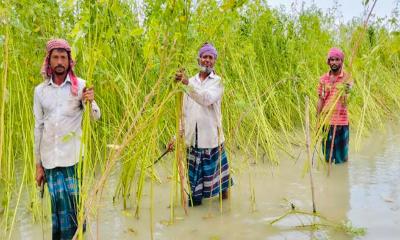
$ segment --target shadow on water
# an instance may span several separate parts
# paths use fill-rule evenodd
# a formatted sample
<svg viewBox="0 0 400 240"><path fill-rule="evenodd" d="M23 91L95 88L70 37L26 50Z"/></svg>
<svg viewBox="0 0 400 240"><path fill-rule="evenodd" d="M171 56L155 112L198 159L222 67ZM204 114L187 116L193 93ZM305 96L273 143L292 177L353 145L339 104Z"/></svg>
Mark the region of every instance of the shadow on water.
<svg viewBox="0 0 400 240"><path fill-rule="evenodd" d="M326 177L326 170L320 169L315 171L314 176L317 211L327 218L336 222L350 221L354 226L366 228L366 235L362 237L355 237L331 228L312 229L308 228L297 228L297 226L310 223L310 218L302 216L290 216L272 226L268 222L290 210L288 201L294 203L298 209L312 212L311 194L308 176L302 176L303 162L281 161L279 168L272 168L264 164L253 165L246 169L236 166L242 160L233 155L229 156L237 170L234 177L235 184L230 200L224 201L222 215L220 212L218 199L206 201L201 206L189 209L189 216L185 215L181 207L176 208L176 219L174 224L168 225L170 211L169 207L170 189L169 175L170 159L166 159L157 166L162 184L154 183L154 197L151 204L149 189L149 185L146 186L142 202L140 219L134 217L135 203L132 198L128 203L128 209L123 210L121 202L112 205L112 199L117 181L117 176L112 176L103 193L103 200L97 208L99 215L95 218L89 218L90 226L86 235L86 239L150 239L150 223L154 226L154 238L159 240L170 239L212 239L216 240L231 239L268 239L272 240L285 239L307 240L314 239L338 239L342 240L353 239L398 239L400 232L398 226L400 222L400 148L400 126L389 124L385 133L377 133L364 141L363 146L358 153L351 152L349 163L332 167L331 177ZM16 224L14 239L42 239L41 224L32 224L28 211L20 210L21 213ZM51 239L50 218L45 224L45 239ZM155 216L150 217L150 207L153 203ZM254 189L255 199L254 205L251 199L251 189Z"/></svg>

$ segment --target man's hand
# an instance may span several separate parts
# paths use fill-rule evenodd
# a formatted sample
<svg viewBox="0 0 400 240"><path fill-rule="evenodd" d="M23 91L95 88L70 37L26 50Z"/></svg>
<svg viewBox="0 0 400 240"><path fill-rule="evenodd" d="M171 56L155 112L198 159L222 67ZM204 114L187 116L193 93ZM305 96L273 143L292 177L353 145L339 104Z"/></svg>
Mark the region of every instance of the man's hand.
<svg viewBox="0 0 400 240"><path fill-rule="evenodd" d="M39 186L39 188L44 180L44 175L45 177L44 170L44 169L42 165L40 164L42 163L37 163L36 166L36 178L37 186Z"/></svg>
<svg viewBox="0 0 400 240"><path fill-rule="evenodd" d="M94 99L94 88L92 87L88 88L86 86L83 90L83 92L82 99L84 103L85 101L85 103L89 101L91 103Z"/></svg>
<svg viewBox="0 0 400 240"><path fill-rule="evenodd" d="M352 86L352 84L350 83L345 83L345 93L348 94L350 93Z"/></svg>
<svg viewBox="0 0 400 240"><path fill-rule="evenodd" d="M185 73L185 69L181 69L177 71L175 75L175 79L177 82L181 82L186 85L188 85L189 82L187 77Z"/></svg>

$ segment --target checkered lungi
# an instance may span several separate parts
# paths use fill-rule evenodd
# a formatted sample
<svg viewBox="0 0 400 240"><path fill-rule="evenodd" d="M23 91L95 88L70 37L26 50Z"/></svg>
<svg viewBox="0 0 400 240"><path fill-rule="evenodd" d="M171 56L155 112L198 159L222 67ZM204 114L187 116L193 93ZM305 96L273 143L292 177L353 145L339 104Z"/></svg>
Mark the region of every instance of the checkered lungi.
<svg viewBox="0 0 400 240"><path fill-rule="evenodd" d="M189 178L191 192L191 196L194 202L201 202L202 198L209 198L219 194L219 193L227 190L233 183L229 173L229 168L227 158L223 144L221 146L221 155L218 147L214 148L199 148L191 147L187 149L187 158Z"/></svg>
<svg viewBox="0 0 400 240"><path fill-rule="evenodd" d="M53 169L45 169L45 174L48 185L48 188L51 199L52 225L52 240L58 239L63 240L72 239L78 227L77 218L77 204L79 200L79 190L78 181L75 166L65 167L57 167Z"/></svg>

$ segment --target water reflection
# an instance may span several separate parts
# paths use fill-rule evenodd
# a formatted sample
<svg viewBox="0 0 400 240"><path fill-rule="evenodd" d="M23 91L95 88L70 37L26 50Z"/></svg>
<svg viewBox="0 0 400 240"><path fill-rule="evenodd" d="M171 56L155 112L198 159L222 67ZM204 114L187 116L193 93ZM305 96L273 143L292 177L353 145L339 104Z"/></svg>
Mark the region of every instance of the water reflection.
<svg viewBox="0 0 400 240"><path fill-rule="evenodd" d="M392 240L397 239L400 234L400 230L398 226L400 222L400 198L399 194L400 190L399 184L400 180L400 132L398 126L389 124L384 134L375 134L368 140L349 167L351 187L351 208L349 212L349 217L355 225L366 227L368 232L365 239L385 239Z"/></svg>

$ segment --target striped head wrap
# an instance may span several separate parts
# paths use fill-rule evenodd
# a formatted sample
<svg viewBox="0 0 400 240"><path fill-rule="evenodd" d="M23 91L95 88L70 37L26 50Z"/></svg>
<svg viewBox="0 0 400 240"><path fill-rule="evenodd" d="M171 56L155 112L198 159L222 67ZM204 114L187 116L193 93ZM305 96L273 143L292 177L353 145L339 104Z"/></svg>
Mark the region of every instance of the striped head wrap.
<svg viewBox="0 0 400 240"><path fill-rule="evenodd" d="M72 59L71 54L71 48L67 41L63 39L52 39L48 41L46 45L46 49L47 53L45 58L41 69L41 73L45 80L46 79L51 78L53 73L51 68L50 65L50 55L53 49L62 49L66 50L69 56L69 70L68 74L70 78L71 82L71 90L72 94L76 96L78 93L78 81L76 76L73 71L73 66L74 68L75 63Z"/></svg>

